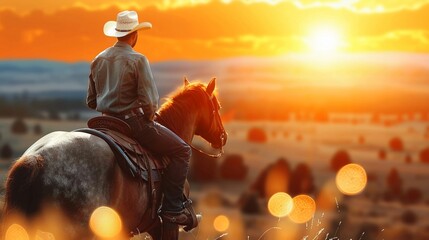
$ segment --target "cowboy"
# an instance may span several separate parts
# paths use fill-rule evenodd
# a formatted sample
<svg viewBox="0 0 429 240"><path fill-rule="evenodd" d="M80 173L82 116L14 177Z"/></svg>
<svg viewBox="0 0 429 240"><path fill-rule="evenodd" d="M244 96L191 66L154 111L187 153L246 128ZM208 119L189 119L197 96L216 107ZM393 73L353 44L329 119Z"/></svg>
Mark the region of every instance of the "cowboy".
<svg viewBox="0 0 429 240"><path fill-rule="evenodd" d="M179 225L184 225L189 230L198 224L195 214L189 204L184 205L185 199L183 192L184 185L187 175L191 153L191 147L169 129L154 121L154 116L158 106L159 96L148 60L145 55L137 52L133 49L137 42L139 30L151 29L152 25L148 22L139 23L136 11L123 11L117 14L117 21L108 21L104 26L104 34L109 37L116 37L117 41L113 46L106 49L96 56L91 65L89 79L87 99L87 106L106 115L114 116L127 122L133 130L134 136L140 144L153 153L165 155L171 159L170 164L166 167L163 178L162 185L164 196L162 206L161 217Z"/></svg>

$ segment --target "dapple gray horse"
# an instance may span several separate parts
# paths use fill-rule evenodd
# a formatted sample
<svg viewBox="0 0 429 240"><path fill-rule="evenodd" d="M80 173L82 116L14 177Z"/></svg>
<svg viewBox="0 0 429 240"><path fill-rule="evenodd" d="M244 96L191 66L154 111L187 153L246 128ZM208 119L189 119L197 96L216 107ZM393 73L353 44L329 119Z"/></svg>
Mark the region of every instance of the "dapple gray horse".
<svg viewBox="0 0 429 240"><path fill-rule="evenodd" d="M83 132L64 132L58 131L46 135L31 146L14 164L10 170L7 180L4 212L3 231L14 223L19 223L27 229L30 239L34 239L38 232L48 232L54 235L56 239L93 239L94 235L89 226L89 220L93 211L101 206L107 206L114 209L121 216L123 227L122 239L130 238L129 233L136 230L148 232L155 239L178 239L178 229L177 225L161 224L151 217L149 202L149 187L147 182L133 178L123 172L115 161L114 154L106 143L100 138ZM215 88L215 79L211 80L207 86L201 83L189 83L185 78L185 85L160 108L159 114L156 120L173 131L187 143L191 144L194 135L199 135L210 143L215 148L222 148L226 142L226 134L219 113L220 106L216 97L213 93ZM171 229L169 235L162 235L162 225L167 229ZM156 203L159 208L160 201Z"/></svg>

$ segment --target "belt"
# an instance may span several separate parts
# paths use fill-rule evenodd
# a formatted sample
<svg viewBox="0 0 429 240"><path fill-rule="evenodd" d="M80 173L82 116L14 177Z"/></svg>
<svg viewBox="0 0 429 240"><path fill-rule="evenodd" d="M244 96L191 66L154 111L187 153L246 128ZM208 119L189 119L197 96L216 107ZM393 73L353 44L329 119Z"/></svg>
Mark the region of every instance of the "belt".
<svg viewBox="0 0 429 240"><path fill-rule="evenodd" d="M117 114L103 112L102 115L104 115L116 117L121 119L126 120L133 117L140 116L144 115L144 112L142 108L135 108L128 111L123 112L125 113Z"/></svg>

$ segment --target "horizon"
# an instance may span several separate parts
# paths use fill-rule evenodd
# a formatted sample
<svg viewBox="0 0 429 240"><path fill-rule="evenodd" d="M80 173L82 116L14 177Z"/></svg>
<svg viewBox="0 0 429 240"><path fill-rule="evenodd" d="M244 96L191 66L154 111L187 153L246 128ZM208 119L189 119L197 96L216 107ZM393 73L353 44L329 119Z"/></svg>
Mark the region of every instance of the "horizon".
<svg viewBox="0 0 429 240"><path fill-rule="evenodd" d="M244 59L245 60L283 60L287 59L298 60L314 60L319 58L320 64L322 61L331 62L336 59L351 57L375 57L380 61L384 58L390 62L402 62L405 60L401 58L391 58L391 56L404 57L429 57L429 52L418 52L396 51L380 51L378 52L341 52L329 54L325 59L320 59L320 57L317 53L307 52L296 52L286 53L281 55L267 56L241 55L218 58L194 59L181 58L173 59L166 59L155 61L150 61L153 63L183 62L212 62L236 60ZM35 58L0 58L0 62L25 62L23 61L32 62L30 61L39 62L53 62L69 64L89 63L93 60L83 60L69 61L61 59L54 59L39 57ZM366 58L361 60L367 61L371 58ZM415 62L421 64L423 62Z"/></svg>
<svg viewBox="0 0 429 240"><path fill-rule="evenodd" d="M152 70L159 89L161 99L182 84L182 77L186 76L191 80L207 81L213 77L217 77L220 99L223 101L227 116L230 112L251 112L252 106L261 109L261 115L268 116L277 115L287 119L287 113L301 110L311 112L366 112L390 112L399 113L418 112L423 114L425 119L429 108L426 104L429 94L429 55L421 53L392 53L386 54L364 53L343 53L322 62L308 54L290 54L286 56L264 57L239 57L201 61L192 60L168 61L156 62L152 64ZM83 99L87 88L87 77L90 62L71 63L45 60L21 60L12 61L0 60L0 95L8 97L25 95L44 99L52 99L60 97L67 99ZM275 113L275 107L263 107L263 103L281 107L281 113Z"/></svg>

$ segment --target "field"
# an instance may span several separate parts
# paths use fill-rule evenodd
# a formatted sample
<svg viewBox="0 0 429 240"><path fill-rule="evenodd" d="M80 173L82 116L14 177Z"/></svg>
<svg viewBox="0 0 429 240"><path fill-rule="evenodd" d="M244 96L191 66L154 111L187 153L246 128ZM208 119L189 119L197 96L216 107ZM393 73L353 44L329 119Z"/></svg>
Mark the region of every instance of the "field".
<svg viewBox="0 0 429 240"><path fill-rule="evenodd" d="M325 122L291 120L284 122L253 122L231 121L224 125L230 135L225 150L226 157L218 160L217 166L221 165L227 156L233 154L241 156L248 172L243 179L235 180L222 178L219 166L213 169L216 177L205 181L191 180L191 196L194 200L197 211L202 213L203 219L199 227L190 233L181 232L181 239L253 239L361 239L390 240L411 239L429 239L429 184L429 165L420 161L420 152L429 145L427 134L429 123L414 119L387 124L388 116L376 123L362 118L358 121L331 119ZM306 223L298 224L291 221L288 217L278 218L272 216L267 212L267 198L257 198L255 207L261 210L256 213L243 212L243 199L250 191L253 184L264 169L277 162L281 158L286 159L291 169L303 163L309 166L313 177L314 190L308 194L316 200L317 207L313 218ZM84 121L52 121L32 119L24 119L29 130L26 134L18 135L11 133L10 128L14 119L5 118L0 120L0 147L7 143L13 148L14 156L10 159L1 159L0 176L3 183L11 161L19 156L23 151L44 134L57 130L71 130L86 126ZM344 196L335 187L335 173L330 167L332 157L338 150L345 150L349 155L351 161L364 167L368 176L368 184L362 193L352 196ZM398 171L401 180L403 196L387 195L389 185L387 179L393 167ZM261 129L266 136L266 140L261 142L249 141L249 129ZM228 226L220 230L214 224L214 219L220 215L227 216ZM409 201L405 200L406 192L412 188L420 191L420 196ZM389 143L395 136L402 141L402 148L394 150ZM320 195L328 192L327 203L323 205L320 201ZM35 134L33 130L35 125L41 125L42 134ZM206 146L198 137L194 142L197 146ZM145 239L141 236L134 239ZM203 159L193 158L197 161Z"/></svg>

